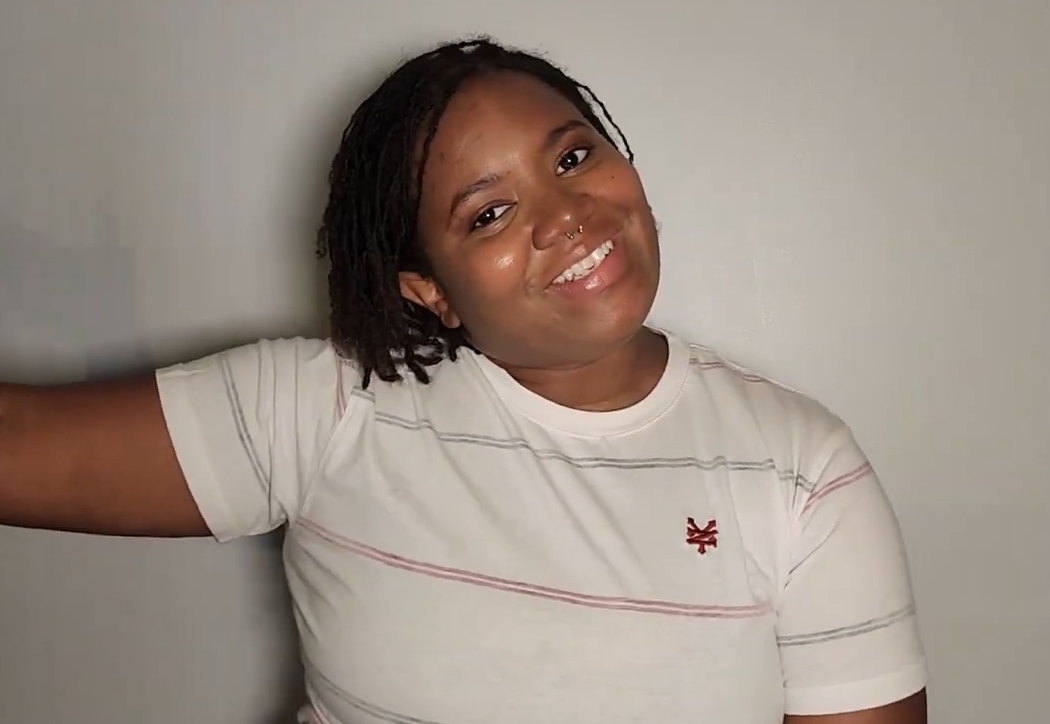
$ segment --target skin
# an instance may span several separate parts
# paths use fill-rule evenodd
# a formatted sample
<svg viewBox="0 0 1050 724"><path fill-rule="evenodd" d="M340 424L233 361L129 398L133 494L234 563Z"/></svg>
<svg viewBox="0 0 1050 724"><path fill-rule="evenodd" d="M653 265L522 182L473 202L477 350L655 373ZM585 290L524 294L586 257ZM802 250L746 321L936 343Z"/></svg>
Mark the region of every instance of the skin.
<svg viewBox="0 0 1050 724"><path fill-rule="evenodd" d="M527 387L556 402L581 409L610 410L634 404L652 389L665 366L667 351L663 339L643 326L658 286L659 266L656 226L636 170L557 93L528 77L508 75L478 79L464 86L444 115L424 174L419 233L437 278L401 275L402 294L434 311L449 327L464 326L472 343ZM0 384L0 524L115 535L204 536L209 533L189 492L167 432L153 375L119 381L37 388ZM614 236L624 272L600 293L570 299L549 290L549 281L598 242ZM927 724L925 691L903 701L863 712L814 717L786 717L783 724ZM453 202L472 186L479 190L453 209ZM482 177L496 181L476 187Z"/></svg>
<svg viewBox="0 0 1050 724"><path fill-rule="evenodd" d="M44 387L0 385L0 525L7 525L98 534L164 537L205 536L210 535L186 483L167 430L154 377L149 374L125 380Z"/></svg>
<svg viewBox="0 0 1050 724"><path fill-rule="evenodd" d="M912 696L890 705L858 712L820 716L786 716L783 724L927 724L927 699L925 689Z"/></svg>
<svg viewBox="0 0 1050 724"><path fill-rule="evenodd" d="M643 326L659 285L659 256L656 223L635 168L590 126L572 104L551 88L523 74L501 73L467 83L453 99L439 125L426 166L420 204L419 233L435 278L403 273L400 280L404 297L435 312L448 327L463 327L476 348L502 366L524 386L549 399L577 409L612 410L635 403L652 389L666 364L666 348L658 336ZM600 240L617 233L618 248L625 252L626 273L601 293L571 300L550 291L548 283L584 250L599 244ZM871 710L824 716L786 716L783 724L927 724L924 690L900 702Z"/></svg>
<svg viewBox="0 0 1050 724"><path fill-rule="evenodd" d="M448 327L463 327L472 343L527 387L549 399L576 409L609 410L627 406L643 398L658 381L667 359L664 339L643 326L656 294L659 277L659 254L655 221L634 167L588 123L570 102L544 84L523 75L507 73L479 78L465 84L448 106L435 135L424 172L418 230L436 279L401 274L403 296L434 311ZM611 237L627 268L616 282L598 292L571 299L549 287L555 276Z"/></svg>

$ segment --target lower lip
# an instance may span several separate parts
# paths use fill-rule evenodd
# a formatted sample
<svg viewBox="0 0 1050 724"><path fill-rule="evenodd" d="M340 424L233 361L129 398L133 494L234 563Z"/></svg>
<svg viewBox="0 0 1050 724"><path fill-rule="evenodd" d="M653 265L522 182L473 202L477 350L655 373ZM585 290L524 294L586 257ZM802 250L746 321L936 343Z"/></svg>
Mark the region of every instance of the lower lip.
<svg viewBox="0 0 1050 724"><path fill-rule="evenodd" d="M620 246L614 246L599 266L586 276L581 278L559 284L552 284L547 288L550 292L574 298L600 292L610 286L622 277L627 268L626 261Z"/></svg>

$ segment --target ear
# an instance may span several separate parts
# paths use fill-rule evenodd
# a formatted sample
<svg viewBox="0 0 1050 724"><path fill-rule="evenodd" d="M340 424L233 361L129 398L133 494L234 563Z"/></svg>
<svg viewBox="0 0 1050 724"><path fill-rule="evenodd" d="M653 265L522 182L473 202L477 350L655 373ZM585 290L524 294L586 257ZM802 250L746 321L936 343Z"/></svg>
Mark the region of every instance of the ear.
<svg viewBox="0 0 1050 724"><path fill-rule="evenodd" d="M399 272L399 285L402 296L409 301L419 306L426 308L439 317L443 324L449 328L456 328L461 325L461 321L456 313L452 309L442 291L434 280L426 278L415 272Z"/></svg>

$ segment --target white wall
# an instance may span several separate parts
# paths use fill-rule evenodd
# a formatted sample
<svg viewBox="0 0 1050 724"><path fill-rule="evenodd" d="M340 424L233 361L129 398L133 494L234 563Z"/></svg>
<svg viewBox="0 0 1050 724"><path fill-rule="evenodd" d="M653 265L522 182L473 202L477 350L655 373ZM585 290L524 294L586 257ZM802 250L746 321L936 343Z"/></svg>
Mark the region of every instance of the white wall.
<svg viewBox="0 0 1050 724"><path fill-rule="evenodd" d="M310 243L322 204L327 163L353 105L401 53L477 29L551 52L604 97L632 142L662 224L667 268L655 318L817 396L850 421L886 482L907 536L931 668L931 721L940 724L1044 721L1050 666L1050 416L1050 5L1045 0L725 3L708 0L578 1L559 11L554 4L324 0L261 3L248 0L5 0L0 7L0 376L9 379L69 379L173 360L250 338L305 329L318 318L317 272ZM0 533L0 723L275 724L296 696L295 648L273 539L233 544L110 540L4 529Z"/></svg>

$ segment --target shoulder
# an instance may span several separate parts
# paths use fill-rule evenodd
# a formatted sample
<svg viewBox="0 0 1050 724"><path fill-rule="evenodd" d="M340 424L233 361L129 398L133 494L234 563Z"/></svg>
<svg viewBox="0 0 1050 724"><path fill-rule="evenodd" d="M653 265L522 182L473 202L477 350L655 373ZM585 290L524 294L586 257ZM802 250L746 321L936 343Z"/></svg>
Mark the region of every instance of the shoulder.
<svg viewBox="0 0 1050 724"><path fill-rule="evenodd" d="M318 372L326 368L330 371L335 369L332 365L341 357L329 339L306 337L276 337L261 339L225 347L220 350L196 356L189 360L160 368L158 374L173 376L192 374L225 367L236 367L238 372L252 366L257 368L270 367L283 373L310 371Z"/></svg>
<svg viewBox="0 0 1050 724"><path fill-rule="evenodd" d="M299 420L307 419L311 413L327 417L339 396L359 385L361 377L357 366L343 356L329 339L297 336L266 338L232 346L157 370L156 376L162 395L167 399L186 397L193 399L216 398L212 404L225 400L236 407L244 407L264 416L294 412Z"/></svg>
<svg viewBox="0 0 1050 724"><path fill-rule="evenodd" d="M461 427L488 417L483 412L487 405L498 405L498 399L487 385L472 352L462 349L455 360L447 358L425 369L430 380L422 383L406 366L399 367L400 379L393 381L382 380L372 375L366 388L356 362L340 357L336 358L339 375L336 381L337 403L341 411L349 410L351 414L377 419L385 424L401 427L428 427L436 423Z"/></svg>
<svg viewBox="0 0 1050 724"><path fill-rule="evenodd" d="M774 447L790 452L793 458L824 447L830 439L849 434L849 429L844 420L819 400L771 376L730 358L715 348L697 343L689 343L690 365L687 388L691 388L710 404L722 425L738 433L749 430Z"/></svg>

